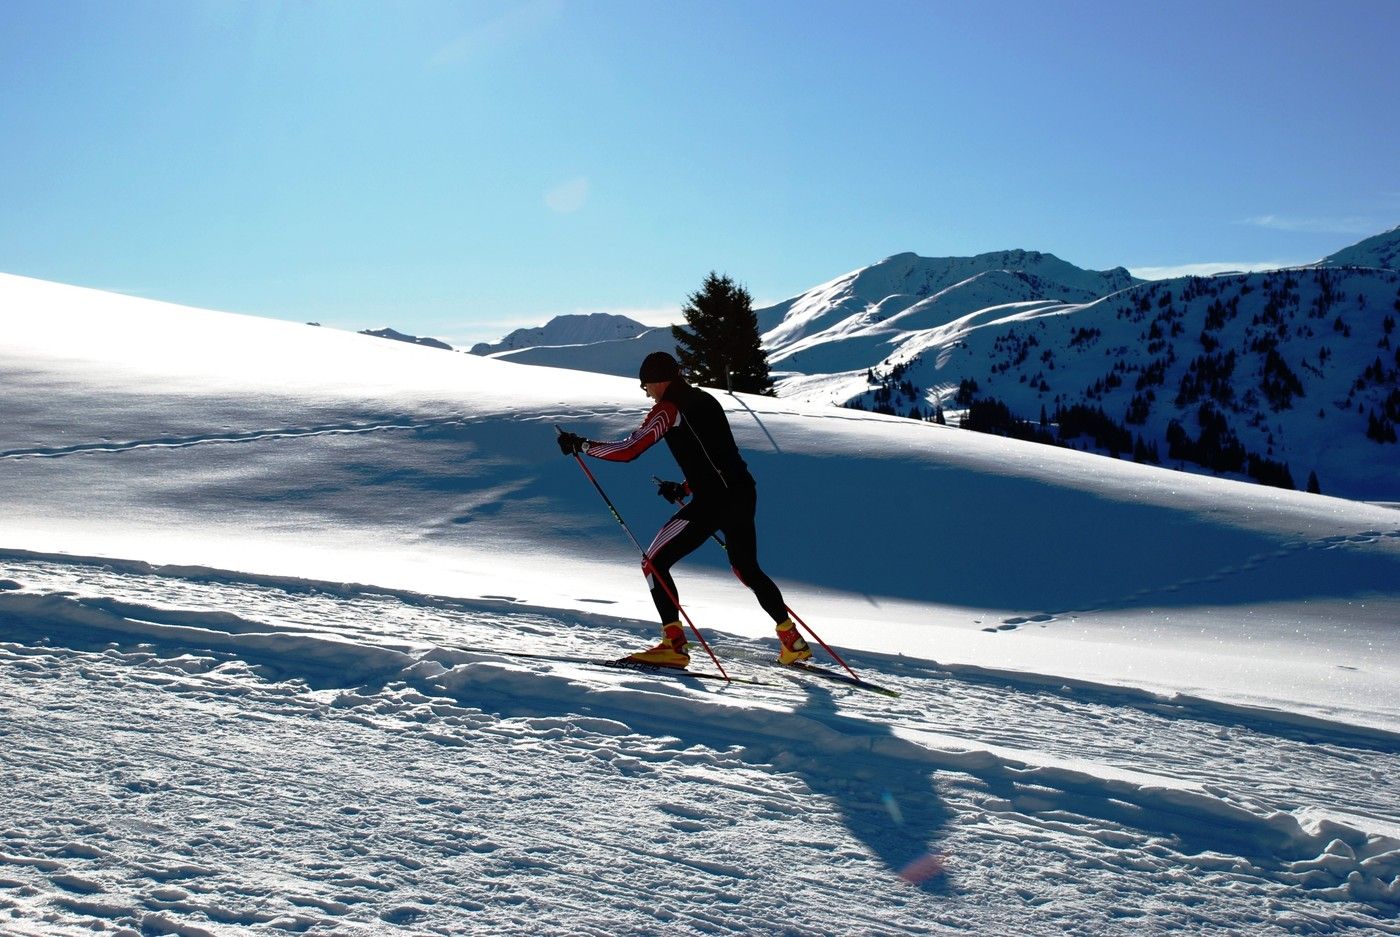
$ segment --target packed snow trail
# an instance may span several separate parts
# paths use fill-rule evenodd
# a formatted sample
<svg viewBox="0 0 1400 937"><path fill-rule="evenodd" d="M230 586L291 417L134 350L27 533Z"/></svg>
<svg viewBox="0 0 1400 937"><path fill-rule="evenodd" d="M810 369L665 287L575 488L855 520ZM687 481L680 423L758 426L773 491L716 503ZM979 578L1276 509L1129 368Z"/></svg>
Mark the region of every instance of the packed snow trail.
<svg viewBox="0 0 1400 937"><path fill-rule="evenodd" d="M1141 933L1217 929L1264 933L1400 933L1400 738L1375 730L1297 721L1117 689L942 667L931 662L863 656L852 664L904 693L898 701L840 689L752 663L772 646L711 632L737 671L778 675L778 686L732 688L456 650L465 645L595 654L627 651L651 635L647 622L527 608L505 597L468 601L190 570L178 575L55 559L0 558L0 760L8 791L0 806L0 931L19 933L692 933Z"/></svg>

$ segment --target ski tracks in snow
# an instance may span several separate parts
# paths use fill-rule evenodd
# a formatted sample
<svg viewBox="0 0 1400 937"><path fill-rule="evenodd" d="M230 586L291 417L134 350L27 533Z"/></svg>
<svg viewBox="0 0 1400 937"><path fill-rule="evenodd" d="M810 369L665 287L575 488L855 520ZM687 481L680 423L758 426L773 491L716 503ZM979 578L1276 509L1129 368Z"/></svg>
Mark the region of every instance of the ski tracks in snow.
<svg viewBox="0 0 1400 937"><path fill-rule="evenodd" d="M559 653L619 653L647 639L651 626L598 615L549 612L495 600L463 601L353 587L0 555L0 761L9 791L0 804L0 929L23 933L798 933L1138 933L1215 929L1270 933L1400 933L1400 738L1124 691L890 659L855 662L905 694L891 701L741 663L768 648L717 634L718 649L775 685L743 688L512 658L461 647L537 648L542 640Z"/></svg>
<svg viewBox="0 0 1400 937"><path fill-rule="evenodd" d="M1308 540L1291 541L1276 549L1250 556L1237 564L1221 568L1206 576L1184 579L1165 585L1140 590L1128 595L1105 597L1082 608L1005 619L999 625L986 627L981 630L992 633L1012 631L1029 624L1047 625L1052 622L1102 608L1126 608L1142 606L1196 586L1221 583L1256 571L1272 563L1284 561L1308 552L1334 550L1380 542L1400 546L1400 528L1387 531L1369 530Z"/></svg>
<svg viewBox="0 0 1400 937"><path fill-rule="evenodd" d="M90 442L58 447L31 447L0 451L0 459L57 458L90 454L112 454L149 449L178 449L209 445L250 443L264 441L338 435L354 435L391 431L410 431L460 425L469 422L465 417L454 417L343 422L300 427L287 427L224 433L170 436L139 440Z"/></svg>

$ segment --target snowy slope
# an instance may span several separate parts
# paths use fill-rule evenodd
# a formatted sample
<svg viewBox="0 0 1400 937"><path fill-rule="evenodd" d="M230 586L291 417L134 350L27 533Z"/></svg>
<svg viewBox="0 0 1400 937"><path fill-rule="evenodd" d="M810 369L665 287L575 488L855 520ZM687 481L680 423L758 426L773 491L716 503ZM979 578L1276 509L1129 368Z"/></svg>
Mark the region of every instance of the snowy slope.
<svg viewBox="0 0 1400 937"><path fill-rule="evenodd" d="M514 363L579 370L594 373L633 378L637 373L640 362L653 351L664 351L674 355L676 344L669 325L645 330L632 337L564 345L544 345L495 353L493 358Z"/></svg>
<svg viewBox="0 0 1400 937"><path fill-rule="evenodd" d="M1348 266L1393 269L1400 268L1400 225L1385 232L1373 236L1329 256L1318 263L1325 266Z"/></svg>
<svg viewBox="0 0 1400 937"><path fill-rule="evenodd" d="M377 330L362 330L362 334L433 348L450 351L454 350L450 345L440 340L429 337L421 337L402 333L389 327L385 327Z"/></svg>
<svg viewBox="0 0 1400 937"><path fill-rule="evenodd" d="M552 319L542 327L518 329L510 333L497 343L479 343L471 348L471 353L485 356L543 346L575 346L598 342L631 339L646 331L646 326L625 316L601 313L582 315L562 315Z"/></svg>
<svg viewBox="0 0 1400 937"><path fill-rule="evenodd" d="M723 399L760 485L763 558L792 605L861 671L904 692L892 701L771 670L772 631L712 548L677 569L683 599L732 669L769 685L728 687L509 657L510 649L610 655L647 643L654 628L630 546L552 434L555 422L599 438L626 433L646 409L634 380L518 365L304 326L214 313L0 276L0 372L7 418L0 422L0 733L9 796L0 802L0 926L14 933L656 933L1159 933L1174 930L1400 932L1399 514L1385 508L1179 473L884 416L750 396ZM630 465L595 468L640 537L667 517L646 478L675 472L662 452Z"/></svg>
<svg viewBox="0 0 1400 937"><path fill-rule="evenodd" d="M1121 270L1085 271L1045 253L1010 251L960 258L924 258L907 252L837 278L778 305L756 310L779 396L806 403L859 407L904 416L962 415L972 399L1009 407L1009 419L1038 424L1045 406L1048 437L1063 435L1085 449L1110 455L1121 452L1186 471L1210 472L1303 488L1315 478L1324 491L1352 498L1400 502L1400 450L1389 444L1400 423L1400 366L1386 324L1400 299L1385 292L1400 243L1400 229L1393 229L1330 256L1312 268L1330 271L1325 275L1301 271L1142 283ZM631 341L609 341L525 350L510 356L516 361L630 377L644 353L673 346L663 328ZM1149 328L1108 326L1114 341L1103 344L1088 337L1105 332L1098 316L1115 293L1121 319L1124 303L1165 302L1166 315L1154 313ZM1058 423L1057 408L1103 410L1101 421L1117 425L1090 438ZM1021 336L1022 323L1031 316L1046 330L1051 314L1061 318L1056 335ZM1230 325L1221 328L1209 302L1227 293ZM1202 368L1213 388L1206 401L1216 412L1202 414L1199 382ZM994 347L979 356L959 352L988 342ZM964 380L981 389L954 400ZM1095 357L1115 350L1110 372Z"/></svg>
<svg viewBox="0 0 1400 937"><path fill-rule="evenodd" d="M757 311L765 348L778 356L800 341L852 322L868 323L891 319L927 299L985 273L1004 272L1025 274L1025 280L1017 290L1030 293L992 300L984 305L1021 299L1057 299L1063 301L1082 301L1097 298L1137 282L1122 268L1104 272L1083 270L1050 254L1017 250L988 253L970 257L925 258L911 253L899 254L816 287L780 304ZM908 326L914 328L944 324L924 315L922 324Z"/></svg>
<svg viewBox="0 0 1400 937"><path fill-rule="evenodd" d="M974 275L894 313L889 308L902 305L903 296L874 306L825 329L773 350L769 358L773 370L806 375L838 373L867 368L895 354L903 344L924 338L929 331L961 320L965 328L974 321L967 318L991 310L1002 311L1011 304L1030 304L1037 308L1064 305L1062 300L1044 298L1060 292L1039 279L1024 273L996 270Z"/></svg>
<svg viewBox="0 0 1400 937"><path fill-rule="evenodd" d="M1173 456L1171 423L1194 440L1203 437L1208 418L1238 440L1240 464L1219 470L1245 478L1248 456L1287 465L1298 488L1315 472L1324 492L1369 500L1400 501L1400 448L1391 439L1400 415L1400 335L1395 332L1400 300L1400 272L1363 268L1316 268L1236 276L1180 279L1141 285L1091 304L1011 311L1002 317L982 316L908 340L872 370L881 388L854 374L838 385L837 401L906 414L914 406L927 413L940 406L955 419L972 398L1002 401L1020 419L1038 424L1043 411L1053 425L1057 409L1078 405L1102 410L1128 440L1122 451L1131 456L1135 439L1151 446L1163 464L1203 469L1185 447ZM976 393L958 395L964 380L975 381ZM1102 452L1110 446L1102 440L1080 442ZM1379 433L1376 427L1391 427L1391 437Z"/></svg>

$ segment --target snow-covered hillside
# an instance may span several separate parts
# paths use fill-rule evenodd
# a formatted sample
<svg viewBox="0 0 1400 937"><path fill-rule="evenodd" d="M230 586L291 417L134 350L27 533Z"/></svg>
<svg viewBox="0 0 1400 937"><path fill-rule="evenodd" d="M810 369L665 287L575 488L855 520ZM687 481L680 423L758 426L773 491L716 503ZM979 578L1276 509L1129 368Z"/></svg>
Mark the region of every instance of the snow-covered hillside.
<svg viewBox="0 0 1400 937"><path fill-rule="evenodd" d="M1400 448L1391 441L1400 423L1400 363L1390 333L1400 300L1386 291L1400 250L1400 227L1331 255L1311 269L1143 283L1122 270L1088 271L1039 252L1007 251L962 258L925 258L906 252L845 275L779 304L756 310L779 397L959 422L975 401L980 405L968 424L1029 439L1065 440L1096 453L1125 455L1188 471L1218 473L1304 489L1313 481L1325 492L1369 500L1400 501ZM518 362L629 376L646 352L673 347L668 330L658 328L633 339L531 349L511 356ZM1127 311L1126 304L1165 303L1144 328L1135 328L1148 310ZM1107 326L1100 320L1109 308L1121 322ZM1024 323L1034 319L1036 332L1027 338Z"/></svg>
<svg viewBox="0 0 1400 937"><path fill-rule="evenodd" d="M1390 269L1400 268L1400 225L1383 233L1373 236L1329 256L1318 263L1325 266L1345 266Z"/></svg>
<svg viewBox="0 0 1400 937"><path fill-rule="evenodd" d="M722 398L759 485L762 557L792 606L862 673L903 693L894 701L772 668L773 631L713 547L677 567L681 596L730 671L761 685L660 677L511 655L512 651L610 657L647 644L656 630L633 550L576 466L554 446L554 423L603 439L628 432L647 408L634 380L530 366L0 275L0 735L0 929L8 933L804 933L1400 933L1400 515L1388 508L1181 473L899 418L775 398ZM647 479L675 471L662 450L629 465L595 464L598 477L640 538L669 515Z"/></svg>
<svg viewBox="0 0 1400 937"><path fill-rule="evenodd" d="M775 345L769 359L772 370L788 374L815 375L863 369L894 354L904 343L922 338L928 331L958 320L966 326L993 316L1004 315L1010 305L1021 311L1063 305L1063 300L1042 298L1059 292L1038 279L1019 271L995 271L980 273L894 312L907 297L890 297L860 313L785 345Z"/></svg>
<svg viewBox="0 0 1400 937"><path fill-rule="evenodd" d="M586 371L592 373L635 378L639 364L647 355L655 351L664 351L674 354L676 345L670 325L645 330L632 337L567 345L543 345L496 353L493 358L514 363Z"/></svg>
<svg viewBox="0 0 1400 937"><path fill-rule="evenodd" d="M647 327L625 316L603 313L581 315L561 315L552 319L542 327L517 329L496 343L479 343L470 350L472 354L486 356L544 346L576 346L599 342L631 339L647 331Z"/></svg>
<svg viewBox="0 0 1400 937"><path fill-rule="evenodd" d="M362 330L362 334L443 350L452 351L452 346L440 340L429 337L421 337L403 333L388 327L375 330Z"/></svg>
<svg viewBox="0 0 1400 937"><path fill-rule="evenodd" d="M899 254L830 281L782 303L756 311L765 346L777 363L788 350L823 333L848 334L912 311L903 328L914 329L944 324L946 318L970 312L977 300L984 306L1019 300L1087 301L1137 283L1123 268L1100 272L1083 270L1050 254L1018 250L988 253L970 257L925 258L912 253ZM942 306L926 304L942 293L968 288L970 300L945 295ZM1020 274L981 283L979 274Z"/></svg>
<svg viewBox="0 0 1400 937"><path fill-rule="evenodd" d="M973 317L907 342L873 369L827 385L839 402L925 417L941 407L955 421L973 407L971 424L991 431L1063 440L1145 461L1219 472L1302 488L1314 476L1325 492L1363 499L1400 502L1400 447L1395 443L1400 416L1400 272L1363 268L1317 268L1248 275L1177 279L1137 286L1092 304L1020 310L998 317Z"/></svg>

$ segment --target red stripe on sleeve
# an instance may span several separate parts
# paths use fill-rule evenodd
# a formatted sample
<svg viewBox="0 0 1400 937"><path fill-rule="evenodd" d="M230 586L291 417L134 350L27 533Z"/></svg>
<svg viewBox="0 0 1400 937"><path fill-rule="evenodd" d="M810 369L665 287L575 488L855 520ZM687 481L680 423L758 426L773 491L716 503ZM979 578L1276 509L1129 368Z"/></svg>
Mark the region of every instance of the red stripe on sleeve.
<svg viewBox="0 0 1400 937"><path fill-rule="evenodd" d="M590 442L586 451L587 455L610 461L628 462L633 460L663 438L679 421L679 410L673 402L663 400L654 406L638 429L625 440L613 442Z"/></svg>

